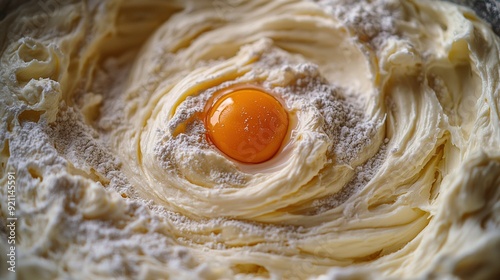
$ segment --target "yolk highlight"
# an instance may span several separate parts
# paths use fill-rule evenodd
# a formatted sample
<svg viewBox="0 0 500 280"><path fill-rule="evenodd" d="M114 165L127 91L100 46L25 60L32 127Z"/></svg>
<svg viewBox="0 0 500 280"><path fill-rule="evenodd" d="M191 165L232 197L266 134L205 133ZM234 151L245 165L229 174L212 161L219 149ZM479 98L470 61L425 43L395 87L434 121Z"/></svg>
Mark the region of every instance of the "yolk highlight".
<svg viewBox="0 0 500 280"><path fill-rule="evenodd" d="M228 156L236 160L246 163L260 163L269 160L278 152L287 133L289 122L287 113L280 102L271 95L263 91L252 88L244 88L235 90L222 96L208 109L205 120L208 137L213 144L221 151Z"/></svg>

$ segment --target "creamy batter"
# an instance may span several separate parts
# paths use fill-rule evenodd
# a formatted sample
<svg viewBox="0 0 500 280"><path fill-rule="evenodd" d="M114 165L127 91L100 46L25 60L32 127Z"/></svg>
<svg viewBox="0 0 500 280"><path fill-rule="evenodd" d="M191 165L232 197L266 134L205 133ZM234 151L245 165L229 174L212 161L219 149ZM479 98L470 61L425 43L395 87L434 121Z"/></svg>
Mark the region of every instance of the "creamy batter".
<svg viewBox="0 0 500 280"><path fill-rule="evenodd" d="M110 278L151 279L402 279L493 279L500 276L500 38L470 10L447 2L402 0L246 1L54 1L28 3L11 12L0 22L1 76L0 135L1 279L93 279ZM227 157L205 138L206 128L198 117L216 92L240 84L252 84L273 93L283 103L290 116L290 130L277 156L262 164L244 164ZM11 218L17 218L12 241ZM9 199L15 196L15 208L9 208ZM14 266L9 254L15 244Z"/></svg>

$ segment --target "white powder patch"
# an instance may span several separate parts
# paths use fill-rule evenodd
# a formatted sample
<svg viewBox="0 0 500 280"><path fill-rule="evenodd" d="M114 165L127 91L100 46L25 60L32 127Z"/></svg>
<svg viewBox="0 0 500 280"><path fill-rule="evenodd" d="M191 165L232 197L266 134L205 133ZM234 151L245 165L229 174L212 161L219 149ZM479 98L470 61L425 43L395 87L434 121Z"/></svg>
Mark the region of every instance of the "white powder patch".
<svg viewBox="0 0 500 280"><path fill-rule="evenodd" d="M55 123L47 128L47 132L54 146L60 155L67 159L74 167L87 173L86 175L94 180L98 180L114 189L118 192L132 196L130 185L127 179L120 171L121 167L121 163L99 138L98 133L85 124L80 114L72 108L63 106Z"/></svg>
<svg viewBox="0 0 500 280"><path fill-rule="evenodd" d="M341 20L344 25L350 28L354 29L355 33L359 40L368 43L373 47L377 48L384 44L389 37L396 36L395 19L401 19L404 15L400 8L401 4L398 0L377 0L369 1L347 0L312 0L325 9L326 12Z"/></svg>
<svg viewBox="0 0 500 280"><path fill-rule="evenodd" d="M386 142L387 144L388 139L386 139L385 144L381 146L376 155L371 158L364 164L355 168L355 176L347 185L343 187L341 191L335 194L327 196L327 197L315 200L312 204L315 209L308 214L315 215L322 213L339 206L361 189L370 181L383 163L385 159L387 151Z"/></svg>
<svg viewBox="0 0 500 280"><path fill-rule="evenodd" d="M50 255L52 261L65 264L65 272L61 275L75 275L83 272L86 278L92 275L112 272L114 276L139 275L143 262L148 261L167 263L176 259L178 269L193 270L197 265L185 248L179 247L173 243L171 238L156 231L165 227L165 218L157 216L149 210L150 204L140 200L114 200L121 205L96 220L81 212L83 202L87 199L91 199L90 208L99 211L99 200L105 200L107 205L112 203L112 196L128 185L119 170L119 165L116 160L96 138L94 133L85 126L78 114L70 108L61 112L55 124L49 127L43 121L39 123L24 121L7 135L10 153L9 166L16 171L17 219L17 232L22 234L22 240L18 240L18 258L22 263L29 260L35 264L40 261L34 257ZM96 187L103 191L92 195L88 178L93 181L97 179L89 173L84 172L92 169L110 181L109 185L113 190L104 191L105 187L98 182ZM67 168L71 163L76 167L72 169L77 174L61 174L60 170ZM44 275L56 275L56 268L46 265ZM5 225L2 221L0 233L5 238ZM38 228L47 226L48 232L40 232Z"/></svg>

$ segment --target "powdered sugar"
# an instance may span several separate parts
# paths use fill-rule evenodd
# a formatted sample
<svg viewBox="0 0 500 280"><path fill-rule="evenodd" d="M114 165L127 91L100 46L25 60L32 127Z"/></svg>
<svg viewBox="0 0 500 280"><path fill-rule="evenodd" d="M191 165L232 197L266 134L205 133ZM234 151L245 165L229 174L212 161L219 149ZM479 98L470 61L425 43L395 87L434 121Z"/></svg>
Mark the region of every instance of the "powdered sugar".
<svg viewBox="0 0 500 280"><path fill-rule="evenodd" d="M316 200L311 204L316 208L309 214L313 215L325 212L340 205L365 186L374 176L383 162L386 156L388 139L386 139L379 149L376 155L371 158L364 164L355 168L355 173L354 177L347 185L343 187L341 191L335 194Z"/></svg>
<svg viewBox="0 0 500 280"><path fill-rule="evenodd" d="M121 163L105 145L99 139L97 132L88 127L84 122L81 115L72 108L68 106L65 110L61 109L58 118L54 124L46 128L47 133L51 138L52 143L60 155L66 158L72 165L78 169L86 172L89 177L111 187L121 193L127 193L128 196L132 196L131 189L127 179L120 171L121 167Z"/></svg>
<svg viewBox="0 0 500 280"><path fill-rule="evenodd" d="M298 73L306 73L297 83L286 87L274 89L288 101L293 102L300 103L303 111L310 107L317 112L317 117L323 119L323 131L328 137L331 143L328 156L338 164L348 164L355 158L362 148L369 144L375 130L376 124L371 121L366 119L359 104L346 101L345 94L346 90L335 86L326 81L318 74L314 76L307 76L307 73L319 73L318 71L313 71L309 70L304 72L303 68L317 68L313 65L309 64L301 64L291 67Z"/></svg>
<svg viewBox="0 0 500 280"><path fill-rule="evenodd" d="M394 0L380 0L368 1L346 0L315 0L320 6L324 7L326 11L342 21L346 26L354 29L355 33L362 42L368 43L375 47L382 45L388 38L394 35L396 31L395 26L395 20L403 16L402 11L400 8L401 2Z"/></svg>

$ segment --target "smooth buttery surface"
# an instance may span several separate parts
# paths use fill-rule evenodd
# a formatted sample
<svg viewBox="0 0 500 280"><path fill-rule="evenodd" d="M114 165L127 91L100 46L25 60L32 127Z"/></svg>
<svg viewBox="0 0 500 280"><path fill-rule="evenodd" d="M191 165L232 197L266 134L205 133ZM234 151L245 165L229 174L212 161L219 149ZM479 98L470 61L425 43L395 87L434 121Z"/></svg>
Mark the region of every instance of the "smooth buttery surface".
<svg viewBox="0 0 500 280"><path fill-rule="evenodd" d="M469 10L441 1L378 0L370 1L332 0L314 1L175 1L33 1L8 14L0 24L0 214L0 279L95 279L123 277L133 279L309 279L497 279L500 271L500 76L499 61L500 39ZM202 116L207 104L218 91L237 84L253 84L275 94L287 109L291 130L278 154L263 163L248 166L226 157L207 140ZM8 171L16 173L16 274L7 271Z"/></svg>

